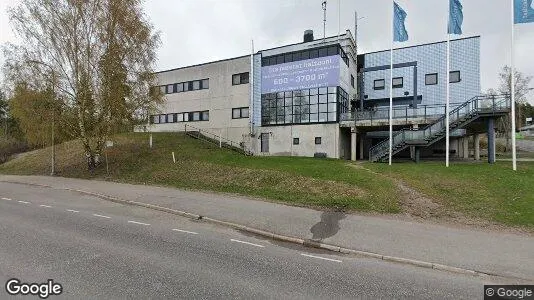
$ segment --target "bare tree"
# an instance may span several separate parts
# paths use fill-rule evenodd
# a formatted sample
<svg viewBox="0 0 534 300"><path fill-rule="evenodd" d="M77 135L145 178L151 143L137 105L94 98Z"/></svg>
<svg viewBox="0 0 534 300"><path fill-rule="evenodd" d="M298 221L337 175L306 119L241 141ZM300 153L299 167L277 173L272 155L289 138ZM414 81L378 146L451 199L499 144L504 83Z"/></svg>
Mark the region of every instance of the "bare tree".
<svg viewBox="0 0 534 300"><path fill-rule="evenodd" d="M516 110L516 122L520 127L522 123L521 112L519 111L523 105L527 102L527 96L529 89L529 85L532 78L531 76L526 76L522 73L516 70L514 72L514 79ZM504 66L499 74L500 85L496 91L491 89L487 92L494 95L499 94L504 94L511 95L511 68L507 66ZM499 131L503 132L506 140L506 151L511 148L511 114L509 114L499 120L498 125Z"/></svg>
<svg viewBox="0 0 534 300"><path fill-rule="evenodd" d="M59 106L73 117L59 120L72 137L80 139L83 144L91 171L95 166L95 159L101 152L106 140L122 126L131 123L135 111L152 109L162 100L158 93L151 93L151 88L155 83L154 68L159 37L143 13L141 0L22 0L20 5L8 11L12 27L24 43L20 45L8 44L4 49L6 63L4 68L7 80L14 86L23 82L31 89L42 90L53 87L55 101L61 102Z"/></svg>

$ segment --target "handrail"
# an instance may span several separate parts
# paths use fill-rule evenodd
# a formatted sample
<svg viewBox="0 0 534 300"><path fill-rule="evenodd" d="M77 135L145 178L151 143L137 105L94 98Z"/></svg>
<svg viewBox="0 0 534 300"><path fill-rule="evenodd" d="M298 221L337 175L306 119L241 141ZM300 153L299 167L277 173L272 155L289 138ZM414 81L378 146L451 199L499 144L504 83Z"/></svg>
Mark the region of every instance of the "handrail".
<svg viewBox="0 0 534 300"><path fill-rule="evenodd" d="M509 94L502 94L504 95L481 96L477 96L470 99L449 112L449 126L464 117L472 114L476 112L484 112L485 107L484 107L478 103L484 100L492 100L491 105L486 108L491 108L490 113L493 113L504 108L509 108ZM394 134L392 138L394 148L398 145L407 141L407 136L412 138L408 140L423 140L439 136L445 127L445 123L446 115L443 115L433 123L421 129L403 129ZM387 149L389 152L389 138L370 148L370 160L373 161L377 154L383 152ZM501 105L505 102L505 106ZM497 103L496 100L500 100Z"/></svg>
<svg viewBox="0 0 534 300"><path fill-rule="evenodd" d="M209 139L211 139L211 141L204 139L203 140L214 143L218 142L220 148L222 148L224 144L225 145L242 150L243 151L248 154L252 153L247 149L246 148L243 143L238 143L211 132L204 129L201 129L191 125L187 124L185 124L185 132L187 135L188 129L188 128L193 129L188 131L193 131L198 133L197 138L201 139L200 135L202 135Z"/></svg>
<svg viewBox="0 0 534 300"><path fill-rule="evenodd" d="M413 118L419 118L428 119L432 117L444 115L446 105L442 104L433 104L429 105L419 105L416 107L412 107L408 105L405 105L393 107L392 119L400 119L404 118L408 119ZM375 108L363 109L350 112L341 115L341 121L381 120L389 119L389 106ZM450 106L455 107L464 103L451 103Z"/></svg>

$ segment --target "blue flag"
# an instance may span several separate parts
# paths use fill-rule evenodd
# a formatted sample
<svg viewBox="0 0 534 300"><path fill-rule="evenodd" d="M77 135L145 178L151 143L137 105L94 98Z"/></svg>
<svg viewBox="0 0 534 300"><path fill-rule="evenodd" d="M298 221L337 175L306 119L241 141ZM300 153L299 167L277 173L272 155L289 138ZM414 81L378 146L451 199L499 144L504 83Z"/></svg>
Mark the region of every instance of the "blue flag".
<svg viewBox="0 0 534 300"><path fill-rule="evenodd" d="M449 0L449 15L448 34L462 34L463 12L463 7L460 1L461 0Z"/></svg>
<svg viewBox="0 0 534 300"><path fill-rule="evenodd" d="M407 14L395 1L394 3L394 14L393 19L394 41L397 42L404 42L408 40L408 34L404 23L407 16Z"/></svg>
<svg viewBox="0 0 534 300"><path fill-rule="evenodd" d="M523 23L527 23L534 22L534 9L533 0L514 0L514 23L516 24Z"/></svg>

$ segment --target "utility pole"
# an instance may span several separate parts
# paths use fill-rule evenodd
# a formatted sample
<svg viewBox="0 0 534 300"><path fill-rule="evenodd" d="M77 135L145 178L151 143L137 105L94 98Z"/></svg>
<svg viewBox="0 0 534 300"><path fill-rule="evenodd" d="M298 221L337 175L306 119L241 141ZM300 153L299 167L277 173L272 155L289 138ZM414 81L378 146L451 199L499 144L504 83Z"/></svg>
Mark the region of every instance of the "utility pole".
<svg viewBox="0 0 534 300"><path fill-rule="evenodd" d="M326 9L327 1L323 1L322 3L323 15L324 13L323 22L323 44L326 40Z"/></svg>

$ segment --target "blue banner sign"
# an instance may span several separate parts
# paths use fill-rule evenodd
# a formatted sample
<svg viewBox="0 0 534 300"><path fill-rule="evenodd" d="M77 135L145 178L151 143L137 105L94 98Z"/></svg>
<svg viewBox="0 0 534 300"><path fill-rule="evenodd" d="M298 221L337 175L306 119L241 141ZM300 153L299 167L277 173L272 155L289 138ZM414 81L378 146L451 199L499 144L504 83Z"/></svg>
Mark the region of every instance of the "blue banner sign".
<svg viewBox="0 0 534 300"><path fill-rule="evenodd" d="M313 88L333 86L339 86L340 68L340 56L338 55L324 57L311 59L262 67L262 94L286 91L301 90Z"/></svg>

